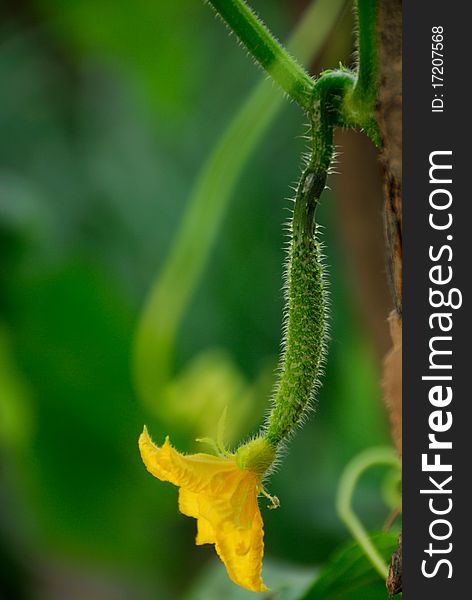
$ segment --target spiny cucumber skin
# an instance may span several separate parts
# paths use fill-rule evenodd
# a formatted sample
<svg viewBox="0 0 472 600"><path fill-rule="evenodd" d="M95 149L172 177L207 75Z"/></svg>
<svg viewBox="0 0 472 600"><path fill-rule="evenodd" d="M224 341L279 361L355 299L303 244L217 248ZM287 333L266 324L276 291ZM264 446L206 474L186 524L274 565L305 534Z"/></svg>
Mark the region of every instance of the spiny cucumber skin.
<svg viewBox="0 0 472 600"><path fill-rule="evenodd" d="M293 236L290 247L287 278L287 319L280 378L275 393L272 412L269 416L264 436L274 447L278 447L280 443L289 437L305 416L318 381L319 371L324 357L326 341L326 305L320 245L313 236Z"/></svg>
<svg viewBox="0 0 472 600"><path fill-rule="evenodd" d="M320 370L324 360L327 337L326 326L327 320L326 297L320 246L316 239L315 213L321 195L325 187L327 175L333 154L333 128L331 108L342 97L339 92L352 83L350 75L346 73L334 74L328 73L318 81L323 81L313 98L311 113L311 152L297 188L293 216L291 225L292 235L288 261L286 322L283 352L280 369L280 376L273 399L273 405L262 434L277 450L291 436L298 425L304 420L319 380Z"/></svg>

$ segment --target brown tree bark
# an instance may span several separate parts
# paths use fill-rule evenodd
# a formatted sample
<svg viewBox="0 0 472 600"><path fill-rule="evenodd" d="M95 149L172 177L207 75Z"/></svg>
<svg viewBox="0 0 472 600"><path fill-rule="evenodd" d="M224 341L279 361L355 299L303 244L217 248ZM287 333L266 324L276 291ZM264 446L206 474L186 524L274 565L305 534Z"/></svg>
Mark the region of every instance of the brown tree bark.
<svg viewBox="0 0 472 600"><path fill-rule="evenodd" d="M384 183L384 220L387 266L394 305L394 309L389 318L392 343L392 347L384 362L383 384L384 396L392 427L392 435L398 451L401 456L402 414L402 236L402 0L380 0L379 22L380 80L379 100L377 114L382 136L383 148L381 155ZM399 546L392 558L387 584L387 588L391 597L402 591L402 547L400 535Z"/></svg>
<svg viewBox="0 0 472 600"><path fill-rule="evenodd" d="M397 449L401 455L401 339L402 317L402 76L402 0L381 0L380 4L379 23L380 61L380 87L377 113L382 136L383 146L381 155L384 183L384 221L387 268L394 305L394 309L389 318L392 340L392 349L386 359L384 373L384 385L385 399L392 423L392 431Z"/></svg>

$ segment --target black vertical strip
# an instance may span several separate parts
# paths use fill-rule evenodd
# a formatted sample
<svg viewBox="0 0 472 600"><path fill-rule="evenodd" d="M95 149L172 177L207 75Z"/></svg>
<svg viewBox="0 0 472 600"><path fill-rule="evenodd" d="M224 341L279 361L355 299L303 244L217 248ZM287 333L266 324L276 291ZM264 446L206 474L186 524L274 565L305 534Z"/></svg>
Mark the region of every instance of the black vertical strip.
<svg viewBox="0 0 472 600"><path fill-rule="evenodd" d="M469 59L472 30L466 11L468 4L458 0L421 2L408 0L404 4L403 84L404 88L403 170L404 264L403 341L403 405L404 523L403 587L405 600L463 599L472 597L472 396L468 376L472 376L471 277L472 240L471 217L472 193L470 180L472 176L471 149ZM436 460L444 469L451 465L452 471L431 470L422 466L422 454L427 454L426 464L433 465ZM453 169L434 169L430 180L431 161ZM444 447L429 448L430 436ZM451 379L424 380L422 376ZM453 397L448 404L448 386ZM440 43L438 34L441 29L443 38ZM432 152L452 152L440 155Z"/></svg>

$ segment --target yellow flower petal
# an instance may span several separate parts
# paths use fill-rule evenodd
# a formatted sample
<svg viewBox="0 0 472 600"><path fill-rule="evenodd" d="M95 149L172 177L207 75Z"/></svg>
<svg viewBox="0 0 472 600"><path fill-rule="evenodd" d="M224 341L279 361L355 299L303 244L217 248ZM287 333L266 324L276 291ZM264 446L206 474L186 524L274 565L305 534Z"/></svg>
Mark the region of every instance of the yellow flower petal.
<svg viewBox="0 0 472 600"><path fill-rule="evenodd" d="M159 447L154 444L145 428L139 439L139 447L142 459L149 472L160 480L169 482L196 492L200 489L209 485L217 488L223 472L234 470L235 464L230 463L227 459L214 456L203 453L185 456L176 451L171 445L167 436L163 446Z"/></svg>
<svg viewBox="0 0 472 600"><path fill-rule="evenodd" d="M214 530L209 521L199 514L198 495L185 489L181 488L179 492L179 509L181 513L188 516L197 518L197 530L196 543L197 545L214 544L216 541Z"/></svg>
<svg viewBox="0 0 472 600"><path fill-rule="evenodd" d="M182 455L173 448L167 438L163 446L159 447L154 444L145 429L140 437L139 446L142 458L148 470L156 477L164 481L168 481L180 487L179 496L179 508L182 513L197 519L197 544L214 543L217 552L226 567L229 577L237 584L252 591L266 591L261 575L263 552L263 524L257 500L260 476L252 471L240 468L233 457L223 458L202 453L191 455Z"/></svg>

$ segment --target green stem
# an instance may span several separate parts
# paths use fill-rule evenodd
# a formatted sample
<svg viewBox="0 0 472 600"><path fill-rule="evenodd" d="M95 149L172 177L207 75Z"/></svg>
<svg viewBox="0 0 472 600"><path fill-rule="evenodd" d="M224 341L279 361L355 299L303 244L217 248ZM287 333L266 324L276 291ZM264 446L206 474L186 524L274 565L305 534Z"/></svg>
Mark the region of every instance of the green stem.
<svg viewBox="0 0 472 600"><path fill-rule="evenodd" d="M133 358L136 387L142 401L154 412L160 404L159 397L170 376L176 334L206 265L229 203L241 173L258 144L284 105L283 96L276 91L270 81L264 80L257 85L231 122L203 167L189 199L183 218L162 269L152 285L139 321L135 336ZM320 50L339 15L346 0L318 0L310 5L288 44L288 48L305 63Z"/></svg>
<svg viewBox="0 0 472 600"><path fill-rule="evenodd" d="M377 0L357 0L358 30L358 65L356 82L353 91L353 103L361 105L366 110L373 110L377 98L378 62L377 23Z"/></svg>
<svg viewBox="0 0 472 600"><path fill-rule="evenodd" d="M355 513L352 506L353 496L359 478L369 468L379 465L386 465L400 468L400 462L393 449L386 447L379 447L366 450L354 458L346 467L341 477L338 489L336 504L338 514L380 575L385 580L388 575L388 568L378 551L372 543L365 528Z"/></svg>
<svg viewBox="0 0 472 600"><path fill-rule="evenodd" d="M358 66L355 76L354 87L345 96L342 109L340 113L340 126L362 129L379 148L381 144L381 138L375 115L375 105L377 100L378 78L377 0L357 0L358 34L357 44L358 56Z"/></svg>
<svg viewBox="0 0 472 600"><path fill-rule="evenodd" d="M226 23L231 31L236 34L251 56L256 60L293 100L306 110L310 109L310 100L314 81L308 74L277 40L248 5L242 0L208 0L218 14Z"/></svg>

